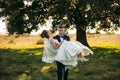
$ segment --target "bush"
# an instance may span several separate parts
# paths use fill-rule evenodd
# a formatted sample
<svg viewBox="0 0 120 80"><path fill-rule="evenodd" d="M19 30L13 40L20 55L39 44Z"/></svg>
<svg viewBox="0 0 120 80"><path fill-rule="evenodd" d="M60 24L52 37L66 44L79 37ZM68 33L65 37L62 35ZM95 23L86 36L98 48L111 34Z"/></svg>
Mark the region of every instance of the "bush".
<svg viewBox="0 0 120 80"><path fill-rule="evenodd" d="M14 43L14 40L11 40L7 43L10 44Z"/></svg>
<svg viewBox="0 0 120 80"><path fill-rule="evenodd" d="M44 40L42 39L38 40L36 43L37 45L45 43L44 42Z"/></svg>

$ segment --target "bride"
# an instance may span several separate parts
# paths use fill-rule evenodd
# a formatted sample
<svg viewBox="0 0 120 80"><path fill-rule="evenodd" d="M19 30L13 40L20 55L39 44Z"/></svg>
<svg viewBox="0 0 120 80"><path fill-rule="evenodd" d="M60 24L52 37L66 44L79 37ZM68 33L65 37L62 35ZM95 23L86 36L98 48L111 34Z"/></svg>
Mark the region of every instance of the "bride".
<svg viewBox="0 0 120 80"><path fill-rule="evenodd" d="M57 40L52 38L51 35L50 31L44 30L43 30L41 34L41 37L44 38L45 38L44 44L44 48L43 52L42 61L49 63L51 63L55 61L61 62L63 64L67 66L75 66L79 63L76 62L78 61L76 60L87 61L87 59L83 57L89 55L89 54L93 54L93 52L86 46L77 41L67 41L65 40L59 43Z"/></svg>

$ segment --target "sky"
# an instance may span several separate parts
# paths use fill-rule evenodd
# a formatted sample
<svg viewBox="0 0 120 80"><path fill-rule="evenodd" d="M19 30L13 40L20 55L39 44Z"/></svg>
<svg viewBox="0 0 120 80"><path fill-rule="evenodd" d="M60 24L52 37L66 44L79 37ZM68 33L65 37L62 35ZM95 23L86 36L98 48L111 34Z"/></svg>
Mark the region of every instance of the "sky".
<svg viewBox="0 0 120 80"><path fill-rule="evenodd" d="M6 23L2 21L3 19L4 18L0 18L0 35L7 35L8 33L6 27Z"/></svg>

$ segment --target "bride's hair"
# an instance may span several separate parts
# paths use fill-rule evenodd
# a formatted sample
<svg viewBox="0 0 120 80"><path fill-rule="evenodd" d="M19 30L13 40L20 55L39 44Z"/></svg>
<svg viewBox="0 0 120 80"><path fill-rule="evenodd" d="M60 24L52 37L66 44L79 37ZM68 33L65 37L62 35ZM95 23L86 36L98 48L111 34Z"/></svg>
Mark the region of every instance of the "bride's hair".
<svg viewBox="0 0 120 80"><path fill-rule="evenodd" d="M43 30L41 34L39 35L43 38L49 38L47 30Z"/></svg>

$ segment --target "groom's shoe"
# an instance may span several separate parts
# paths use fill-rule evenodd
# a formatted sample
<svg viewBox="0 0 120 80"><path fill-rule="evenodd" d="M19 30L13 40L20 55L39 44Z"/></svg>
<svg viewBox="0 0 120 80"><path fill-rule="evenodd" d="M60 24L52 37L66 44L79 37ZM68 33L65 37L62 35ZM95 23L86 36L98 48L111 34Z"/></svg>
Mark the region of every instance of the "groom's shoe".
<svg viewBox="0 0 120 80"><path fill-rule="evenodd" d="M89 61L89 59L87 59L84 57L78 59L82 62L87 61Z"/></svg>

